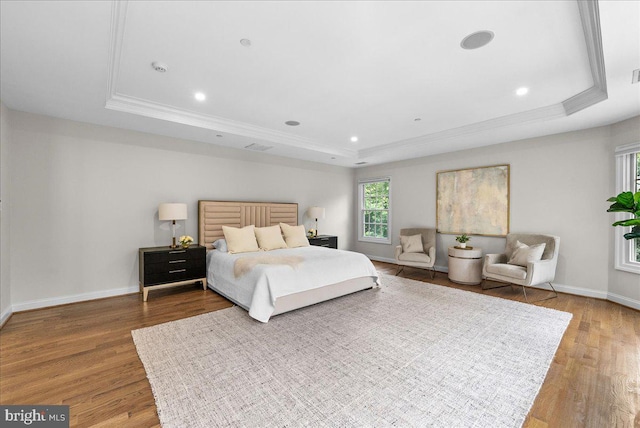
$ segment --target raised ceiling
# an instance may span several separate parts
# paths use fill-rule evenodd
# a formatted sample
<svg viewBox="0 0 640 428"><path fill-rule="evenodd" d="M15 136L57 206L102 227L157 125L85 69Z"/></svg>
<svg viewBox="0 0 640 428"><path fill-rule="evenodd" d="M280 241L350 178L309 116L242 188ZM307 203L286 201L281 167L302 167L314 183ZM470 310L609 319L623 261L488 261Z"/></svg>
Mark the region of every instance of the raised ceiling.
<svg viewBox="0 0 640 428"><path fill-rule="evenodd" d="M11 109L199 141L245 150L250 144L272 154L345 166L387 162L609 124L640 114L640 84L631 84L632 70L640 68L640 1L498 1L353 2L185 1L54 2L2 1L0 42L1 100ZM470 34L484 29L496 35L490 43L478 49L463 49L459 43ZM153 61L166 66L165 73L154 70ZM526 96L516 96L517 88L528 87ZM203 102L194 97L199 91L207 97ZM299 126L288 126L287 121L299 121Z"/></svg>

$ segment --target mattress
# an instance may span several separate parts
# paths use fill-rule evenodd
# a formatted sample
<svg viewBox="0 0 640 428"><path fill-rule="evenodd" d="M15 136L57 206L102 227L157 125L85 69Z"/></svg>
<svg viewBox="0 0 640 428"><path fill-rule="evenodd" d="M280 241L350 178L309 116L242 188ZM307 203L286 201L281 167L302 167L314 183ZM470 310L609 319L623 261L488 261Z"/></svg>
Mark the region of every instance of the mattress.
<svg viewBox="0 0 640 428"><path fill-rule="evenodd" d="M232 254L216 250L209 251L207 255L207 283L210 288L247 310L250 316L261 322L267 322L274 313L284 312L283 308L277 308L278 301L287 302L287 307L294 309L302 305L290 304L292 300L305 303L301 306L315 303L362 289L379 286L379 276L371 261L364 255L360 253L314 246L289 249L281 249L263 252Z"/></svg>

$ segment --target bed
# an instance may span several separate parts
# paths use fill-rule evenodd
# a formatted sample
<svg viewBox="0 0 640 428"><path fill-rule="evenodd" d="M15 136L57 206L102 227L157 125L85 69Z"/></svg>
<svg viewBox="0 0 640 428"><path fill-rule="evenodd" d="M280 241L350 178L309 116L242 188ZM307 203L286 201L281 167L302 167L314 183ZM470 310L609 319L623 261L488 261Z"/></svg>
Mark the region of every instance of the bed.
<svg viewBox="0 0 640 428"><path fill-rule="evenodd" d="M265 323L272 316L363 290L379 286L379 276L370 260L361 253L311 246L234 254L230 254L224 249L214 249L213 243L224 238L223 226L241 228L250 225L261 228L280 224L297 225L299 207L294 203L277 203L210 201L200 200L199 205L198 241L207 248L207 286L249 312L250 317Z"/></svg>

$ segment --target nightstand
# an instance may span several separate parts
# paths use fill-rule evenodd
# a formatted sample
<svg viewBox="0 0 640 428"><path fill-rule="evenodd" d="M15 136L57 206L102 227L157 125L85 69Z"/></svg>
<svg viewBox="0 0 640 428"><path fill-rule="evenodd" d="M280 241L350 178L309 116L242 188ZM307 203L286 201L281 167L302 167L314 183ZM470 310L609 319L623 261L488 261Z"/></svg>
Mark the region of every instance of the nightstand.
<svg viewBox="0 0 640 428"><path fill-rule="evenodd" d="M204 246L192 245L187 248L156 247L144 248L139 248L139 277L140 289L143 294L143 301L147 301L148 293L151 290L171 287L195 282L202 281L203 289L206 290L206 250Z"/></svg>
<svg viewBox="0 0 640 428"><path fill-rule="evenodd" d="M338 248L338 237L330 235L319 235L312 238L308 238L310 245L326 247L336 249Z"/></svg>

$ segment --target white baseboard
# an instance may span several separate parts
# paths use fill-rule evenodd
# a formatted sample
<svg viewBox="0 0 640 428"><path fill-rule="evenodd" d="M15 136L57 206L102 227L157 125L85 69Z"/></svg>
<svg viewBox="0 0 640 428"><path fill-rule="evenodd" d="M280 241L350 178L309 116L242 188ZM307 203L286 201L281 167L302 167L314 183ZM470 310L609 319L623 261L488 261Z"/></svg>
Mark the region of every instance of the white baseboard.
<svg viewBox="0 0 640 428"><path fill-rule="evenodd" d="M396 260L388 258L376 256L369 255L365 255L371 260L372 260L389 263L392 264L396 264ZM440 266L435 265L434 268L436 271L441 272L447 273L448 271L448 267Z"/></svg>
<svg viewBox="0 0 640 428"><path fill-rule="evenodd" d="M137 293L139 292L139 287L122 288L86 293L71 295L67 296L43 299L33 300L12 305L13 312L23 311L78 302L98 299L128 294Z"/></svg>
<svg viewBox="0 0 640 428"><path fill-rule="evenodd" d="M0 315L0 327L4 325L4 324L13 313L12 308L12 306L8 306Z"/></svg>
<svg viewBox="0 0 640 428"><path fill-rule="evenodd" d="M617 303L621 305L635 309L640 311L640 301L623 296L613 293L608 293L607 300Z"/></svg>
<svg viewBox="0 0 640 428"><path fill-rule="evenodd" d="M364 254L371 260L383 262L394 264L396 264L396 260L394 259L387 258L369 255Z"/></svg>
<svg viewBox="0 0 640 428"><path fill-rule="evenodd" d="M607 291L595 290L572 286L563 284L559 284L554 282L553 285L558 292L586 297L590 297L604 300L608 300L640 311L640 301L613 293L608 293ZM396 264L396 260L382 257L368 255L366 256L372 260ZM448 272L448 267L444 266L435 266L435 271L446 273ZM532 288L537 288L549 290L549 286L534 287Z"/></svg>
<svg viewBox="0 0 640 428"><path fill-rule="evenodd" d="M575 295L586 297L590 297L595 298L606 300L607 298L607 292L605 291L595 290L572 286L557 283L553 282L554 288L559 292ZM548 290L550 289L547 284L540 286L533 286L533 288L536 288Z"/></svg>

